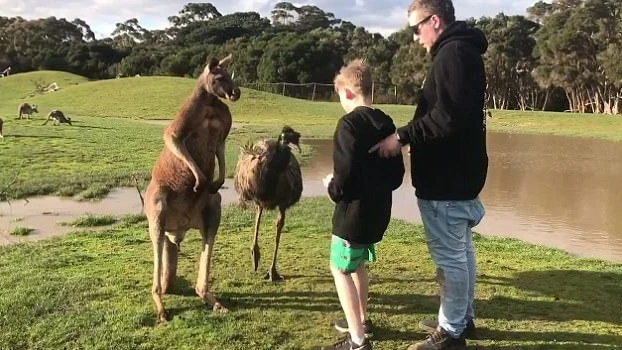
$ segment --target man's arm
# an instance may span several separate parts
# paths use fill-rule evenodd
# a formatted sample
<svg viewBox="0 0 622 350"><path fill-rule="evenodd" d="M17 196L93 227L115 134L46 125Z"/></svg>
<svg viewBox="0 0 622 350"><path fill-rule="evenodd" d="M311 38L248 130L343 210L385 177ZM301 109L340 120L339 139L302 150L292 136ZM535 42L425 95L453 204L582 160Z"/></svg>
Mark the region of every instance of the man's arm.
<svg viewBox="0 0 622 350"><path fill-rule="evenodd" d="M476 96L472 96L475 89L471 87L469 75L468 60L473 60L473 56L458 46L454 49L445 51L441 57L437 57L438 63L434 70L435 93L437 99L435 105L423 115L413 120L403 127L399 128L397 132L402 144L418 144L439 142L452 136L467 125L469 118L467 114Z"/></svg>

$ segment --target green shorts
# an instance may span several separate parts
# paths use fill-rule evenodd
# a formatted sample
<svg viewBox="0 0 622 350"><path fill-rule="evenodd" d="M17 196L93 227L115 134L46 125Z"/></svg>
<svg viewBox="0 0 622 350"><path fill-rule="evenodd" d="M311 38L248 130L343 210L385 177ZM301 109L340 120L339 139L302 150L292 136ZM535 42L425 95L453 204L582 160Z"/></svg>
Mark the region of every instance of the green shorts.
<svg viewBox="0 0 622 350"><path fill-rule="evenodd" d="M375 248L374 244L361 244L351 243L337 236L333 235L331 240L330 257L331 266L346 274L354 272L366 261L372 262L376 260Z"/></svg>

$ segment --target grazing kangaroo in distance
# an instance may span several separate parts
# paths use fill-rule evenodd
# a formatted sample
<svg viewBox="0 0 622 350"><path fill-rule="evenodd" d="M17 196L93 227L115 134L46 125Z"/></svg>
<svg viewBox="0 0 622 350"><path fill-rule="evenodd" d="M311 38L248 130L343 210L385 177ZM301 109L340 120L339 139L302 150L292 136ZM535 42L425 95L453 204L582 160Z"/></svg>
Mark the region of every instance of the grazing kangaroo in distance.
<svg viewBox="0 0 622 350"><path fill-rule="evenodd" d="M48 115L46 121L41 125L45 125L51 120L53 120L53 125L56 125L64 123L71 125L72 125L71 120L71 118L65 116L62 111L58 110L52 110Z"/></svg>
<svg viewBox="0 0 622 350"><path fill-rule="evenodd" d="M163 322L167 320L168 316L162 301L162 295L167 292L175 279L179 246L189 228L199 228L202 238L202 249L195 291L202 300L212 306L214 311L221 312L227 311L209 291L208 283L212 251L221 216L221 197L218 191L224 182L225 172L225 142L232 124L232 119L228 106L219 99L221 98L236 102L240 97L240 91L224 67L231 55L221 60L212 58L200 76L194 89L178 112L170 125L165 129L163 137L165 146L155 164L152 171L152 178L145 192L144 210L148 220L150 237L153 247L154 262L152 296L156 306L158 321ZM218 161L218 178L214 181L214 174L216 157Z"/></svg>
<svg viewBox="0 0 622 350"><path fill-rule="evenodd" d="M18 119L23 119L22 117L23 115L27 115L29 120L33 112L34 113L38 113L37 106L33 104L32 106L25 102L21 104L20 104L18 108Z"/></svg>

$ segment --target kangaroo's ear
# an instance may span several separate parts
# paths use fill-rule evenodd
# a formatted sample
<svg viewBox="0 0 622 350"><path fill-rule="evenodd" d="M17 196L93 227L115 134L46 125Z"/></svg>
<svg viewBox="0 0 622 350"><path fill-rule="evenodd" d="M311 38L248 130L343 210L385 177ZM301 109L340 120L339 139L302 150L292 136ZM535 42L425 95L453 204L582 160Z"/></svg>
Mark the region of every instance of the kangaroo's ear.
<svg viewBox="0 0 622 350"><path fill-rule="evenodd" d="M219 60L216 58L211 58L211 59L204 69L204 73L208 73L213 71L219 64Z"/></svg>
<svg viewBox="0 0 622 350"><path fill-rule="evenodd" d="M231 59L232 58L232 54L229 54L224 58L219 61L219 66L224 67L222 68L226 67L226 66Z"/></svg>

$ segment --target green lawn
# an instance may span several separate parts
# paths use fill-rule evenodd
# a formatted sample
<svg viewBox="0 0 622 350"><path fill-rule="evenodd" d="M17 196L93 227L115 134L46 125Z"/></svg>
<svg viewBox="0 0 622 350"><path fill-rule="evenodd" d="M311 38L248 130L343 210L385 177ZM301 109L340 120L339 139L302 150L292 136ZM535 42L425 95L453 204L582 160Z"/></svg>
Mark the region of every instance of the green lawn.
<svg viewBox="0 0 622 350"><path fill-rule="evenodd" d="M0 247L0 349L306 349L318 342L331 342L337 338L330 321L342 316L328 269L328 245L332 204L324 198L304 200L289 211L280 251L279 270L288 280L275 286L262 280L273 247L273 212L263 222L261 244L263 255L259 273L252 273L250 251L253 213L233 206L226 208L216 242L211 289L232 312L222 315L214 314L194 296L199 240L197 231L191 231L182 245L177 286L163 299L173 317L166 325L157 325L151 296L152 252L143 215L131 215L95 233L89 228L102 218L88 218L74 234L48 240ZM86 199L104 195L113 187L134 184L133 175L144 185L162 145L162 126L148 122L152 119L171 119L195 83L192 79L156 77L131 78L91 82L78 76L57 72L33 72L0 79L0 115L5 121L4 138L0 143L0 195L16 198L37 194L77 195ZM475 349L612 349L622 345L622 265L573 257L563 252L504 239L476 237L476 245L479 264L476 309L481 340L469 342ZM404 349L409 343L425 336L416 327L419 320L435 316L439 302L432 267L419 226L393 221L384 241L378 247L379 261L369 266L372 278L370 312L377 326L374 349ZM289 124L309 138L329 138L342 111L337 103L308 102L244 89L241 101L231 105L235 122L243 126L230 134L227 151L228 173L231 177L239 146L250 139L277 135L283 124ZM500 132L542 133L599 138L617 141L622 139L622 117L548 113L494 111L488 129ZM42 126L43 118L54 107L62 110L75 121L74 126ZM17 105L25 100L41 106L35 121L15 120ZM406 123L415 108L411 106L380 106L393 116L398 124ZM23 99L34 87L36 81L61 85L59 92ZM304 157L313 155L307 145Z"/></svg>
<svg viewBox="0 0 622 350"><path fill-rule="evenodd" d="M330 342L338 338L330 322L342 316L328 267L328 257L331 205L326 198L304 200L289 211L279 255L279 272L287 278L282 284L271 284L261 278L268 268L274 240L273 213L269 213L264 221L260 242L263 256L258 273L252 271L250 252L253 212L226 206L215 246L211 289L230 310L228 314L215 314L194 295L200 242L198 231L191 231L181 246L178 281L171 294L162 299L173 318L166 324L157 326L150 292L152 271L151 247L145 222L132 217L123 225L96 232L86 231L40 242L0 247L0 344L6 349L306 349L318 342ZM527 245L514 240L477 237L476 241L479 275L476 299L477 324L480 329L480 340L468 342L475 349L607 349L622 344L622 265L574 258L560 251ZM418 321L435 316L438 306L437 287L434 281L434 268L429 258L420 227L393 220L383 242L377 246L379 261L370 265L371 285L370 314L377 326L373 348L390 350L403 349L411 342L425 336L417 328Z"/></svg>

